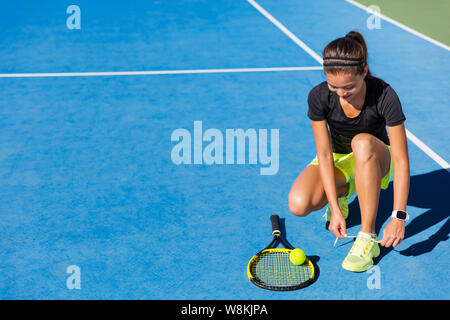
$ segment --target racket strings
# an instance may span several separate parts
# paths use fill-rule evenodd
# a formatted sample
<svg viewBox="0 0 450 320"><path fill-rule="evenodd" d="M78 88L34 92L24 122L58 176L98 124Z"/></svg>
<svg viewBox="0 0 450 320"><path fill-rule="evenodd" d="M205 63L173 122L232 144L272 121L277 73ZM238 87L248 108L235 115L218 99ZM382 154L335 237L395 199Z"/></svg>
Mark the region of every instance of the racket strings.
<svg viewBox="0 0 450 320"><path fill-rule="evenodd" d="M259 256L252 267L252 273L256 278L259 281L269 286L280 287L286 287L299 285L311 279L312 271L308 264L296 265L291 262L289 257L289 253L283 252L269 252Z"/></svg>

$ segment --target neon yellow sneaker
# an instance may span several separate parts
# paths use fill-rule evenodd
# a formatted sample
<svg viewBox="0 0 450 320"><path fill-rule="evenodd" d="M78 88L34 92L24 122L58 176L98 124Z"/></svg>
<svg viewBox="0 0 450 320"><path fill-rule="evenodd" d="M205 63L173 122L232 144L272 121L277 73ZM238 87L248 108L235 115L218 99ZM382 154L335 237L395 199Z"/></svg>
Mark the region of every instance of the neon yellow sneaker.
<svg viewBox="0 0 450 320"><path fill-rule="evenodd" d="M379 257L380 251L377 237L372 237L371 235L364 232L359 232L353 245L350 251L342 263L342 267L347 270L354 272L363 272L369 270L373 265L373 258Z"/></svg>
<svg viewBox="0 0 450 320"><path fill-rule="evenodd" d="M350 183L348 192L347 193L344 197L338 198L338 202L340 210L345 220L346 219L347 219L349 213L348 202L350 198L355 192L354 187L354 183ZM331 210L329 206L328 205L325 213L324 216L323 216L325 220L329 222L331 219Z"/></svg>
<svg viewBox="0 0 450 320"><path fill-rule="evenodd" d="M338 198L338 202L340 210L345 220L346 219L347 219L349 211L348 206L348 198L346 197L341 197L343 198ZM331 210L329 206L328 205L326 211L324 215L325 220L329 222L331 219Z"/></svg>

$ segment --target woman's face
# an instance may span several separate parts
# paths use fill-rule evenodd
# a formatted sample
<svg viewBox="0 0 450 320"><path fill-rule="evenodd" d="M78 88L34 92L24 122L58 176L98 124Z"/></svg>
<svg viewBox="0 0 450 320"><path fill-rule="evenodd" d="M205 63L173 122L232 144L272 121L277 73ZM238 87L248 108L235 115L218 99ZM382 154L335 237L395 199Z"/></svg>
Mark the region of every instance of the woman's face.
<svg viewBox="0 0 450 320"><path fill-rule="evenodd" d="M346 101L350 102L354 100L356 96L359 97L363 89L364 85L364 79L367 73L366 71L362 74L358 75L347 73L329 74L325 73L328 85L330 91L337 93L339 97Z"/></svg>

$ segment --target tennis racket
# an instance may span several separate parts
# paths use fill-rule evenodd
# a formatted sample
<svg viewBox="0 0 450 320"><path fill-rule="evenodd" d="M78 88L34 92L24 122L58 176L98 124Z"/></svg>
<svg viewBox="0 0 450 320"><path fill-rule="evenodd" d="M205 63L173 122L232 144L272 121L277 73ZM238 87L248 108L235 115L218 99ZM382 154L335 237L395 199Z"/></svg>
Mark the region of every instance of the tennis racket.
<svg viewBox="0 0 450 320"><path fill-rule="evenodd" d="M252 257L247 266L247 274L252 283L259 287L270 290L279 291L288 291L300 289L310 284L314 281L314 266L308 257L302 265L296 265L290 261L290 253L294 248L281 239L281 232L279 226L279 215L272 215L270 218L272 225L272 231L273 239L269 245ZM279 242L286 248L275 248L275 244Z"/></svg>

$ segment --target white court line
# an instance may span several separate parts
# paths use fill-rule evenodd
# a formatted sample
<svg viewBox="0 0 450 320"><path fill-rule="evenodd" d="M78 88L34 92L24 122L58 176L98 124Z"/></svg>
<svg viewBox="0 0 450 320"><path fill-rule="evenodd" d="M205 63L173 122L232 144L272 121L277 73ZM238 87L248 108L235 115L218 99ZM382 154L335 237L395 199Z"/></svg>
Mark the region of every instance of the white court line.
<svg viewBox="0 0 450 320"><path fill-rule="evenodd" d="M108 72L80 72L58 73L22 73L0 74L0 78L17 78L40 77L78 77L101 76L128 76L151 75L189 74L197 74L220 73L258 72L269 72L292 71L322 70L321 66L316 66L312 67L284 67L262 68L242 68L220 69L205 69L183 70L167 70L145 71L130 71Z"/></svg>
<svg viewBox="0 0 450 320"><path fill-rule="evenodd" d="M356 6L366 11L379 16L383 19L400 28L408 32L434 44L449 51L450 51L450 47L421 33L394 20L380 13L373 12L367 7L356 2L352 0L347 0L345 1ZM450 165L442 158L412 133L405 128L407 137L410 140L425 153L443 168L450 173Z"/></svg>
<svg viewBox="0 0 450 320"><path fill-rule="evenodd" d="M253 0L246 0L255 8L270 21L284 33L293 41L310 55L317 61L322 65L323 63L323 59L315 52L310 48L302 41L298 38L290 31L263 8Z"/></svg>
<svg viewBox="0 0 450 320"><path fill-rule="evenodd" d="M320 63L323 64L322 58L318 55L303 42L300 40L277 20L258 4L253 0L246 0L262 14L274 24L293 41L312 56L315 59ZM406 132L408 138L430 157L450 173L450 165L430 148L405 128ZM385 16L380 14L380 17L405 30L412 33L445 49L449 50L449 47L416 31L397 22ZM346 0L346 1L367 11L371 10L366 7L359 4L351 0Z"/></svg>
<svg viewBox="0 0 450 320"><path fill-rule="evenodd" d="M409 131L405 128L407 137L417 146L436 162L442 167L450 173L450 164L448 163L424 143Z"/></svg>
<svg viewBox="0 0 450 320"><path fill-rule="evenodd" d="M144 71L130 71L108 72L83 72L61 73L22 73L0 74L0 78L55 77L77 77L100 76L128 76L151 75L186 74L228 73L249 72L266 72L291 71L322 70L322 66L318 67L292 67L258 68L212 69L176 70ZM323 59L311 49L265 10L253 0L246 0L262 14L274 24L293 41L312 56L313 58L321 64L323 64ZM407 130L406 131L407 137L435 161L450 173L450 165L420 140ZM387 17L379 15L384 19L414 34L448 50L448 47L409 28ZM346 1L366 10L367 8L350 0Z"/></svg>
<svg viewBox="0 0 450 320"><path fill-rule="evenodd" d="M421 38L434 44L447 50L448 51L450 51L450 47L442 43L423 34L413 29L394 20L380 13L376 12L374 12L369 8L363 5L352 0L344 0L347 2L364 10L369 13L374 14L387 21L399 27L404 30L413 34Z"/></svg>

